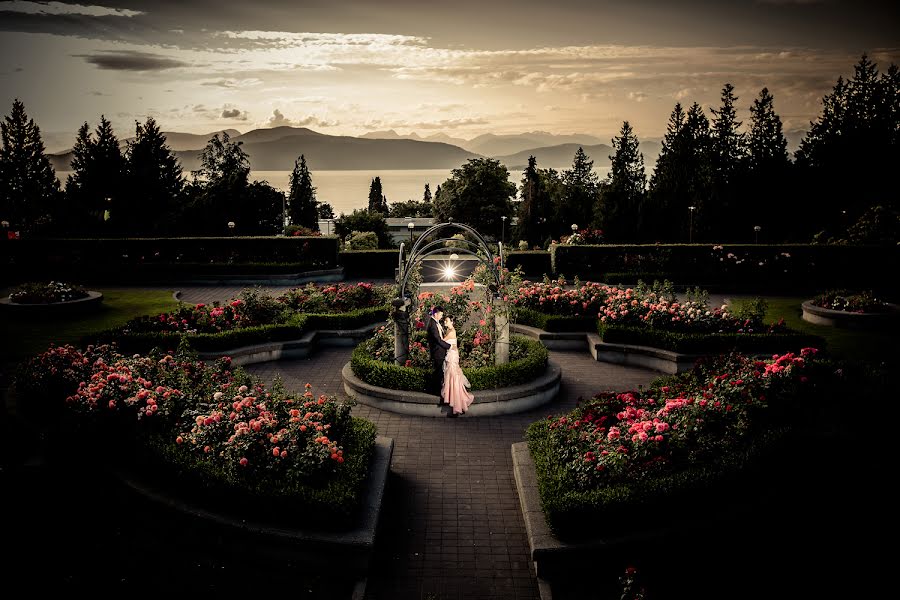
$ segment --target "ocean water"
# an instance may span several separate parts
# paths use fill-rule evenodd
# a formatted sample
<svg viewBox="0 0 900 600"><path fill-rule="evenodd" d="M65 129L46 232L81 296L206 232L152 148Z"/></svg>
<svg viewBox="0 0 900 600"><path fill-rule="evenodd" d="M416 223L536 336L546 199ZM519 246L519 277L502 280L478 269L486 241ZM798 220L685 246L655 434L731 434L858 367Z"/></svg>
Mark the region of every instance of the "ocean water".
<svg viewBox="0 0 900 600"><path fill-rule="evenodd" d="M438 186L450 177L450 169L434 169L416 170L325 170L311 172L313 184L316 188L316 197L321 202L329 202L337 215L368 206L368 193L372 179L377 176L381 179L383 191L389 203L406 201L410 199L421 200L425 184L429 183L432 195ZM251 180L267 181L273 187L287 192L289 185L290 171L251 171ZM517 186L523 175L518 171L510 173L510 181ZM597 168L596 171L601 178L606 176L609 168ZM61 171L56 174L63 184L69 172Z"/></svg>

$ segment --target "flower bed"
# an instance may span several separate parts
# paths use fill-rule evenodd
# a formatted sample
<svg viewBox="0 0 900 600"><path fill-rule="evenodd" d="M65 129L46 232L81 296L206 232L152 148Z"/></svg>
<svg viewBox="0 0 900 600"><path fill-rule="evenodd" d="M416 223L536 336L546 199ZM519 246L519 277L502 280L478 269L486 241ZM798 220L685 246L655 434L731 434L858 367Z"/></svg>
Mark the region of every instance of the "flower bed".
<svg viewBox="0 0 900 600"><path fill-rule="evenodd" d="M10 301L17 304L25 304L34 305L69 302L89 297L88 291L75 284L52 281L48 283L26 283L19 286L9 295Z"/></svg>
<svg viewBox="0 0 900 600"><path fill-rule="evenodd" d="M14 384L30 415L48 419L61 414L68 424L63 431L89 431L93 434L65 442L90 447L102 457L149 456L156 466L174 469L211 499L226 492L231 500L244 501L269 508L290 506L290 514L316 514L314 526L339 529L349 526L357 508L375 438L374 424L350 417L350 405L322 395L315 397L308 386L304 394L287 393L279 384L268 390L224 358L211 365L187 356L124 356L110 346L91 346L82 351L70 346L52 348L23 366Z"/></svg>
<svg viewBox="0 0 900 600"><path fill-rule="evenodd" d="M784 354L763 362L735 354L699 364L693 371L655 382L649 389L636 392L598 394L569 413L532 424L525 435L536 466L542 507L553 533L565 539L614 532L617 526L631 527L651 516L650 510L662 508L676 513L689 506L697 507L716 502L715 489L722 489L730 476L770 454L775 444L790 430L795 407L808 383L816 350L808 347L798 354Z"/></svg>
<svg viewBox="0 0 900 600"><path fill-rule="evenodd" d="M272 297L253 290L244 290L241 297L226 303L183 305L169 313L133 319L121 328L101 334L101 340L107 342L117 341L126 352L146 351L154 347L169 349L176 348L183 337L188 339L195 350L206 352L220 351L256 344L297 339L307 331L318 329L354 329L383 320L387 317L386 299L391 294L388 286L377 287L367 283L353 284L318 285L312 284L293 289L277 297Z"/></svg>
<svg viewBox="0 0 900 600"><path fill-rule="evenodd" d="M889 305L876 297L872 291L865 291L856 293L846 290L831 290L818 296L810 302L814 306L835 311L843 311L851 313L876 313L889 311Z"/></svg>
<svg viewBox="0 0 900 600"><path fill-rule="evenodd" d="M388 355L381 350L377 338L386 337L387 327L382 327L374 338L361 343L352 353L351 366L354 375L370 385L397 390L422 391L429 389L429 380L431 376L431 363L426 346L420 341L411 344L411 351L417 355L414 367L412 359L407 366L392 363L393 345ZM503 365L488 364L476 367L464 367L463 371L472 385L472 390L485 390L524 384L534 380L546 372L549 353L541 343L521 336L512 336L510 342L510 362Z"/></svg>

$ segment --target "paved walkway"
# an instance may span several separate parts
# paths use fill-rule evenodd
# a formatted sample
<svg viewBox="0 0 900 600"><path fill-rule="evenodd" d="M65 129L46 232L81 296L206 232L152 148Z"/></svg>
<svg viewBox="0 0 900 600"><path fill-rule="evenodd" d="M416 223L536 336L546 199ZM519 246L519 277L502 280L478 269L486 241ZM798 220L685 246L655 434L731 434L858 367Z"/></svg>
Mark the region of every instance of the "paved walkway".
<svg viewBox="0 0 900 600"><path fill-rule="evenodd" d="M385 508L366 596L369 600L533 599L539 596L512 472L510 445L521 440L528 423L572 408L578 399L606 389L625 390L645 385L658 375L650 371L598 363L585 352L552 352L550 358L563 366L562 392L554 402L529 413L491 418L433 418L398 415L358 404L353 412L376 423L380 434L394 438L395 444ZM326 393L344 397L339 369L349 360L351 350L331 348L320 351L310 359L282 361L250 366L248 370L269 382L278 374L289 389L301 389L306 382L312 383L314 393Z"/></svg>

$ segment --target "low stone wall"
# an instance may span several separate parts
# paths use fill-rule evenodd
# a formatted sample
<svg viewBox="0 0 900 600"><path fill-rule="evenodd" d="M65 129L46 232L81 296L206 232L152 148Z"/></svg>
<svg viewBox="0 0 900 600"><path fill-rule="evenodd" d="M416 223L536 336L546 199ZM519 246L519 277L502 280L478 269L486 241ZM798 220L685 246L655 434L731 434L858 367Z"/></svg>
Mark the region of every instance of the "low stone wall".
<svg viewBox="0 0 900 600"><path fill-rule="evenodd" d="M473 392L475 399L464 417L496 416L527 411L552 401L559 392L561 377L561 368L551 361L548 365L546 372L536 380L527 384L491 390L478 390ZM349 362L341 369L345 392L359 403L390 412L411 415L431 417L442 417L446 414L439 404L438 396L421 392L388 389L374 386L367 383L355 376Z"/></svg>
<svg viewBox="0 0 900 600"><path fill-rule="evenodd" d="M201 285L253 285L257 284L270 285L296 285L313 282L336 282L344 280L344 270L342 266L337 268L304 272L300 273L268 274L243 274L237 273L227 276L217 275L185 277L177 280L182 283Z"/></svg>
<svg viewBox="0 0 900 600"><path fill-rule="evenodd" d="M811 301L806 301L801 304L803 320L814 324L841 328L867 330L872 330L888 328L896 328L900 323L900 306L893 304L887 304L885 312L871 313L857 313L828 309L813 305Z"/></svg>
<svg viewBox="0 0 900 600"><path fill-rule="evenodd" d="M325 346L352 347L371 336L372 332L383 324L378 322L361 328L352 330L317 330L306 333L299 339L246 346L225 351L199 353L199 358L203 360L214 360L222 356L229 356L232 360L232 364L242 366L284 359L306 358L315 352L319 346Z"/></svg>
<svg viewBox="0 0 900 600"><path fill-rule="evenodd" d="M330 571L339 563L342 571L358 580L365 578L372 559L376 529L381 512L394 443L392 438L377 436L356 526L352 530L334 532L305 530L270 522L239 518L205 509L181 498L177 489L156 487L148 484L132 474L118 473L120 480L133 491L153 502L219 531L223 543L239 545L251 540L254 551L273 552L280 556L288 555L305 564L318 565Z"/></svg>
<svg viewBox="0 0 900 600"><path fill-rule="evenodd" d="M58 302L43 304L27 304L12 302L8 296L4 298L0 299L0 308L7 311L13 311L20 314L69 314L93 312L97 310L101 307L103 299L103 294L96 291L88 291L88 297L64 302Z"/></svg>
<svg viewBox="0 0 900 600"><path fill-rule="evenodd" d="M587 350L597 361L626 366L644 368L667 374L673 374L690 370L694 364L702 355L696 354L682 354L675 352L651 347L621 344L604 343L596 332L548 332L533 327L516 324L510 326L512 332L537 339L549 349L564 350Z"/></svg>

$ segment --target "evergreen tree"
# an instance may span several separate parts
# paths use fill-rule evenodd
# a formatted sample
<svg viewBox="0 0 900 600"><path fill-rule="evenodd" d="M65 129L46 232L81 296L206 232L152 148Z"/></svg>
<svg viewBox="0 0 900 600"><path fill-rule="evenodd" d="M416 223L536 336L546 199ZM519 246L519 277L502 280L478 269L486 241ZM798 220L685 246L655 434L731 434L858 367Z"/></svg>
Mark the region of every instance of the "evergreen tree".
<svg viewBox="0 0 900 600"><path fill-rule="evenodd" d="M523 174L520 190L521 201L518 208L518 221L513 231L513 239L524 240L531 247L542 244L548 236L554 224L550 220L552 216L552 199L536 166L536 160L534 156L529 156L528 165Z"/></svg>
<svg viewBox="0 0 900 600"><path fill-rule="evenodd" d="M424 186L424 190L423 195L422 202L426 203L430 203L433 198L428 182Z"/></svg>
<svg viewBox="0 0 900 600"><path fill-rule="evenodd" d="M166 142L166 138L152 117L148 117L144 124L135 121L135 137L129 142L126 150L123 183L123 198L119 205L119 210L112 213L111 220L120 222L123 231L138 234L161 236L174 235L178 233L179 214L185 188L184 176L180 163ZM191 229L189 222L187 229Z"/></svg>
<svg viewBox="0 0 900 600"><path fill-rule="evenodd" d="M92 136L88 132L88 124L84 123L78 132L73 150L72 173L67 180L65 213L71 225L86 233L98 232L106 218L119 210L122 194L122 184L125 162L118 139L113 131L111 123L102 115L100 123Z"/></svg>
<svg viewBox="0 0 900 600"><path fill-rule="evenodd" d="M720 240L727 239L734 239L742 229L749 229L741 212L739 196L744 187L747 150L745 136L739 129L742 123L737 120L735 105L737 98L734 94L734 86L727 82L722 89L721 106L718 110L712 108L713 118L711 133L711 154L712 194L704 215L707 226L715 231Z"/></svg>
<svg viewBox="0 0 900 600"><path fill-rule="evenodd" d="M59 204L59 182L46 155L39 128L26 114L24 104L16 98L9 114L0 125L0 138L2 142L0 149L0 219L9 221L11 229L30 233L48 226Z"/></svg>
<svg viewBox="0 0 900 600"><path fill-rule="evenodd" d="M638 220L646 188L646 176L643 156L639 149L639 141L628 121L624 121L619 137L614 137L611 143L616 153L609 157L611 161L611 170L602 188L596 212L596 225L604 230L606 239L613 241L635 241L640 224Z"/></svg>
<svg viewBox="0 0 900 600"><path fill-rule="evenodd" d="M774 99L767 88L763 88L750 109L750 126L747 138L748 146L746 195L749 201L744 203L748 208L748 215L753 221L746 225L760 225L767 240L783 241L791 237L799 216L797 212L796 191L792 188L789 178L791 166L781 120L774 110Z"/></svg>
<svg viewBox="0 0 900 600"><path fill-rule="evenodd" d="M486 158L468 159L465 164L451 172L451 177L442 184L434 198L434 210L436 219L442 223L452 218L454 222L463 223L475 227L480 231L499 239L502 231L502 223L501 216L508 216L512 213L510 199L516 192L515 185L509 182L509 174L507 168L498 161Z"/></svg>
<svg viewBox="0 0 900 600"><path fill-rule="evenodd" d="M824 97L821 116L813 122L795 157L803 187L803 196L810 199L806 211L810 218L818 218L815 229L821 231L825 237L846 238L848 229L874 205L896 205L896 192L890 177L865 177L866 173L890 173L900 159L900 106L897 67L893 65L879 77L877 66L865 54L855 66L851 80L839 78L831 93Z"/></svg>
<svg viewBox="0 0 900 600"><path fill-rule="evenodd" d="M580 228L585 228L592 222L595 205L599 196L599 178L593 169L593 162L585 153L581 146L575 153L571 169L563 171L562 175L565 191L561 201L557 206L557 225L565 229L554 233L568 233L567 228L576 223Z"/></svg>
<svg viewBox="0 0 900 600"><path fill-rule="evenodd" d="M300 158L295 161L295 165L290 178L290 186L288 199L290 222L294 225L299 225L314 230L318 230L318 213L315 193L316 189L312 184L311 176L305 160L305 156L301 154Z"/></svg>
<svg viewBox="0 0 900 600"><path fill-rule="evenodd" d="M698 103L694 103L685 115L680 103L676 105L670 118L662 148L650 184L646 206L642 212L647 238L652 241L686 241L690 238L696 240L703 227L703 214L711 192L710 147L711 143L709 122ZM692 222L693 236L689 231Z"/></svg>
<svg viewBox="0 0 900 600"><path fill-rule="evenodd" d="M386 215L389 211L387 204L386 198L383 193L382 185L380 177L376 176L371 182L368 200L368 210L371 212L379 212Z"/></svg>

